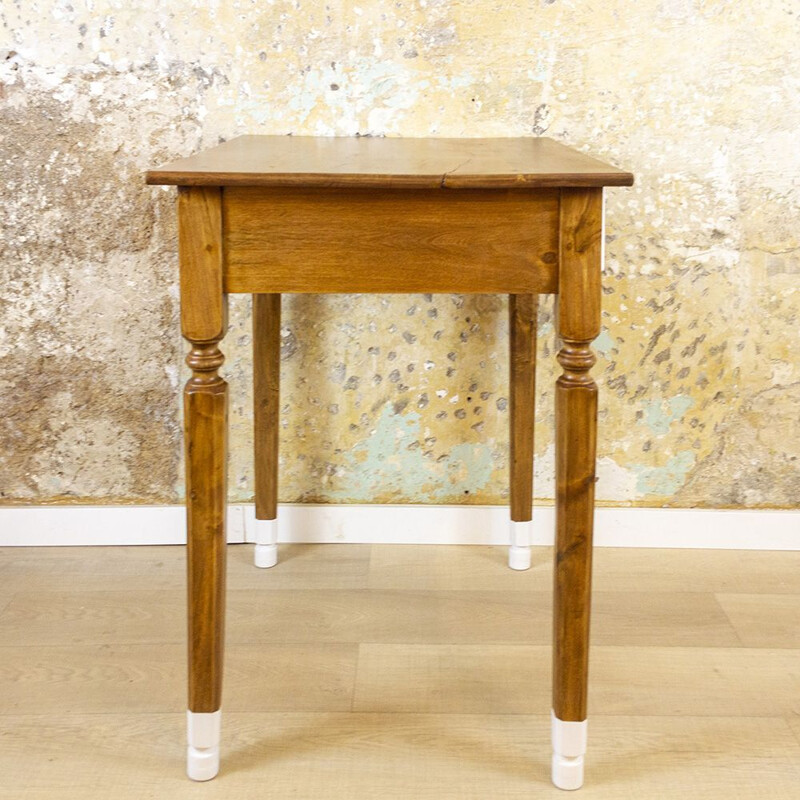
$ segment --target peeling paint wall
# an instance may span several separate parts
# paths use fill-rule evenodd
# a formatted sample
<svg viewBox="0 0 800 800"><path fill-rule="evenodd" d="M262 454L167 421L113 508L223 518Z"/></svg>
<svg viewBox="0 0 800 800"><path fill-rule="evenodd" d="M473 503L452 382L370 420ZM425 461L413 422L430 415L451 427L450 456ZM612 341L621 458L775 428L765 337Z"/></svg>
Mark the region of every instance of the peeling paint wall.
<svg viewBox="0 0 800 800"><path fill-rule="evenodd" d="M419 136L551 136L635 172L636 187L607 191L607 256L604 281L604 329L596 344L601 395L598 499L607 503L683 506L796 506L800 497L800 71L800 6L792 0L741 3L695 0L587 3L576 0L339 2L124 2L120 0L7 0L0 9L0 161L5 188L0 226L2 395L0 426L0 498L5 502L177 503L181 492L180 386L185 378L177 317L175 192L143 186L143 170L242 133ZM507 301L500 296L287 296L282 337L281 500L321 502L507 502ZM230 499L252 498L249 297L233 297L225 373L232 385ZM553 495L552 383L555 377L552 298L541 299L536 497Z"/></svg>

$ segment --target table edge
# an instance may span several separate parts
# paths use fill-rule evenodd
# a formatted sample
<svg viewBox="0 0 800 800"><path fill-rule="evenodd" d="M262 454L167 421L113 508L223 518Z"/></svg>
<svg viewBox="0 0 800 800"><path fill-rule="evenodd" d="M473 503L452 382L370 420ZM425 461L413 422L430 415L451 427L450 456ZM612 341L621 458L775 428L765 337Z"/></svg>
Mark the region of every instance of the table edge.
<svg viewBox="0 0 800 800"><path fill-rule="evenodd" d="M242 186L296 188L400 188L419 189L497 189L578 188L629 187L635 183L633 174L621 171L591 174L539 174L487 175L477 176L465 174L423 175L386 175L362 174L332 175L328 173L205 173L189 173L181 171L168 171L155 169L145 172L145 184L150 185L164 185L206 187Z"/></svg>

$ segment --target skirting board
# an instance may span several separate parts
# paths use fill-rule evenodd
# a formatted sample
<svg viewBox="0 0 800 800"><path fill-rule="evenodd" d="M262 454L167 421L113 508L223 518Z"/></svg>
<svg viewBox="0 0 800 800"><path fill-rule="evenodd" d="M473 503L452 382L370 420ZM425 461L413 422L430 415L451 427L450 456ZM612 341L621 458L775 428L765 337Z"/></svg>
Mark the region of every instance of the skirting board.
<svg viewBox="0 0 800 800"><path fill-rule="evenodd" d="M302 543L378 543L508 545L508 507L500 506L354 505L286 505L279 506L279 541ZM599 546L620 547L800 550L800 510L704 510L648 508L597 508L594 543ZM185 509L181 506L13 506L0 508L0 546L31 546L185 544ZM231 505L228 509L228 542L254 542L254 505ZM534 545L548 545L553 543L554 507L538 505L534 510Z"/></svg>

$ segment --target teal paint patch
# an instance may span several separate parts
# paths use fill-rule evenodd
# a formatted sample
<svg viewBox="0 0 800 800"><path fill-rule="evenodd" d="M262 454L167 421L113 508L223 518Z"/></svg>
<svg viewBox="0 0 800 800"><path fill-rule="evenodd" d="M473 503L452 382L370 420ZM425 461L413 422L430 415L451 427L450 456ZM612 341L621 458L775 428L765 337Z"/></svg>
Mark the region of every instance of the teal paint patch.
<svg viewBox="0 0 800 800"><path fill-rule="evenodd" d="M327 487L326 494L331 501L350 501L353 497L395 494L399 497L418 496L424 502L439 502L453 499L454 494L469 494L484 489L491 479L493 468L492 451L490 445L483 443L465 443L454 446L444 459L433 460L423 454L422 448L411 446L420 439L421 415L415 411L408 411L399 416L394 413L390 403L383 407L372 435L357 445L348 453L341 478L346 476L342 488ZM424 492L425 484L437 486L434 491Z"/></svg>
<svg viewBox="0 0 800 800"><path fill-rule="evenodd" d="M651 496L665 496L674 494L684 483L687 475L694 465L696 460L695 454L691 451L685 451L673 457L663 467L649 467L642 465L635 465L631 468L637 476L637 485L636 490L640 497Z"/></svg>
<svg viewBox="0 0 800 800"><path fill-rule="evenodd" d="M668 433L671 423L682 418L688 409L694 405L694 399L684 395L679 395L667 401L661 400L652 401L646 404L644 412L644 420L653 433L660 435Z"/></svg>
<svg viewBox="0 0 800 800"><path fill-rule="evenodd" d="M607 330L603 330L599 336L594 341L592 345L593 349L605 356L615 347L616 343Z"/></svg>

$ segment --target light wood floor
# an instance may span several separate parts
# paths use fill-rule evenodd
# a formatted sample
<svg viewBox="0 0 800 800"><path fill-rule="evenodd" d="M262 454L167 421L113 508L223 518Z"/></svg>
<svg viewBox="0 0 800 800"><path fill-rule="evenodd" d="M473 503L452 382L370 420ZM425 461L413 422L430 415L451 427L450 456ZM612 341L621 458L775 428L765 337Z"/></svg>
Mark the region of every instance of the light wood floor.
<svg viewBox="0 0 800 800"><path fill-rule="evenodd" d="M549 784L551 550L535 549L533 569L523 574L507 570L503 548L321 545L280 547L280 565L264 572L251 567L251 546L229 547L229 600L222 771L214 782L197 786L184 777L185 618L183 549L179 547L0 549L0 799L182 798L427 799L566 797ZM800 553L598 549L596 553L587 781L578 798L800 799Z"/></svg>

